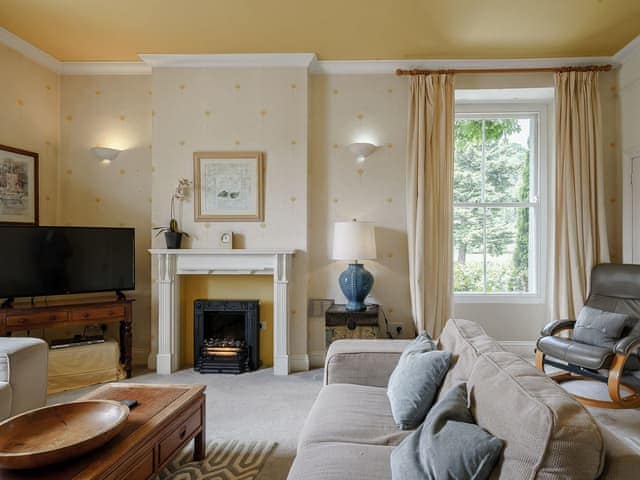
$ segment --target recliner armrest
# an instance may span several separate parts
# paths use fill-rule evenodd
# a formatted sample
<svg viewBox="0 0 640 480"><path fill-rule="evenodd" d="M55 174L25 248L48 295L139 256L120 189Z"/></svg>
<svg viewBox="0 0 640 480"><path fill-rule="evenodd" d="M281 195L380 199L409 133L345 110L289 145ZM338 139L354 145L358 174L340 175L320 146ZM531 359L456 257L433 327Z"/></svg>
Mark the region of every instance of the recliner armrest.
<svg viewBox="0 0 640 480"><path fill-rule="evenodd" d="M628 336L618 341L614 348L615 353L624 355L628 355L635 347L640 347L640 336Z"/></svg>
<svg viewBox="0 0 640 480"><path fill-rule="evenodd" d="M564 330L569 330L573 329L576 322L575 320L562 319L550 322L544 326L544 327L541 331L541 336L549 336L554 335L558 332Z"/></svg>

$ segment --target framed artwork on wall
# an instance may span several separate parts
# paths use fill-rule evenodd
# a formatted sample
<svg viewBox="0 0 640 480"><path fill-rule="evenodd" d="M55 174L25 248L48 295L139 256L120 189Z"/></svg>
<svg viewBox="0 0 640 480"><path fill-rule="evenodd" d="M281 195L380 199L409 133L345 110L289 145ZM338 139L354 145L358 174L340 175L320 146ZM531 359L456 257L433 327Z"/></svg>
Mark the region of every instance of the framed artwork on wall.
<svg viewBox="0 0 640 480"><path fill-rule="evenodd" d="M264 221L264 152L194 152L194 189L195 221L199 222L214 221Z"/></svg>
<svg viewBox="0 0 640 480"><path fill-rule="evenodd" d="M0 144L0 224L15 224L38 225L38 157L37 153L6 146Z"/></svg>

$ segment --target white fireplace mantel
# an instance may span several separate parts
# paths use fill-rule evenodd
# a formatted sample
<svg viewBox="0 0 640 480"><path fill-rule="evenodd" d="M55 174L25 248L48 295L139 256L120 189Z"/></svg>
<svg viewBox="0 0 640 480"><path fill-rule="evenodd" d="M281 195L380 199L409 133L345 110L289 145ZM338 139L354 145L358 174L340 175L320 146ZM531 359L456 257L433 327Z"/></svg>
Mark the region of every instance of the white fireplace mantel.
<svg viewBox="0 0 640 480"><path fill-rule="evenodd" d="M288 375L290 371L289 356L289 314L291 262L296 249L149 249L157 268L158 321L157 374L169 374L179 368L180 350L180 298L179 275L213 275L230 274L273 275L274 287L274 375Z"/></svg>

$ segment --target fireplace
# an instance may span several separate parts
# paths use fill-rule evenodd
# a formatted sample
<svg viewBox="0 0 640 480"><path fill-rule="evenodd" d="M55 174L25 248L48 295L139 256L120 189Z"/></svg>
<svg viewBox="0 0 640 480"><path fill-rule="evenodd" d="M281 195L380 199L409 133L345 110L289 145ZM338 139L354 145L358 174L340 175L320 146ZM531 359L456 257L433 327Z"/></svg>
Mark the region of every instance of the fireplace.
<svg viewBox="0 0 640 480"><path fill-rule="evenodd" d="M236 374L256 370L259 365L259 300L205 300L201 299L194 302L194 370L204 373L232 373Z"/></svg>

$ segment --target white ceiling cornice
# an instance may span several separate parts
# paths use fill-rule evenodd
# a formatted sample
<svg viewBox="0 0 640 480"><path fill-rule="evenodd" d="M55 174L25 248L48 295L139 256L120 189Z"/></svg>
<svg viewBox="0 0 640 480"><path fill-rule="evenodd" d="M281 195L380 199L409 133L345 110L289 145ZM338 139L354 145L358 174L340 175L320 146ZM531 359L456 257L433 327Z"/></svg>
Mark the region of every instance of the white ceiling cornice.
<svg viewBox="0 0 640 480"><path fill-rule="evenodd" d="M621 49L612 57L613 61L621 64L625 62L631 54L632 55L636 50L640 49L640 35L638 35L630 42Z"/></svg>
<svg viewBox="0 0 640 480"><path fill-rule="evenodd" d="M37 63L59 74L61 70L61 62L60 62L52 56L48 54L7 30L4 28L0 27L0 42L18 52Z"/></svg>
<svg viewBox="0 0 640 480"><path fill-rule="evenodd" d="M192 68L203 67L226 68L296 68L308 68L311 63L315 61L316 57L315 53L298 53L290 54L275 53L271 54L158 54L140 54L139 57L153 68Z"/></svg>
<svg viewBox="0 0 640 480"><path fill-rule="evenodd" d="M310 68L311 73L316 74L338 75L343 74L392 74L398 69L425 69L429 70L450 69L500 69L523 68L553 68L565 66L579 66L611 63L612 57L565 57L561 58L523 59L466 59L408 60L334 61L318 61L312 64Z"/></svg>
<svg viewBox="0 0 640 480"><path fill-rule="evenodd" d="M151 74L151 66L143 62L61 62L61 75L146 75Z"/></svg>

